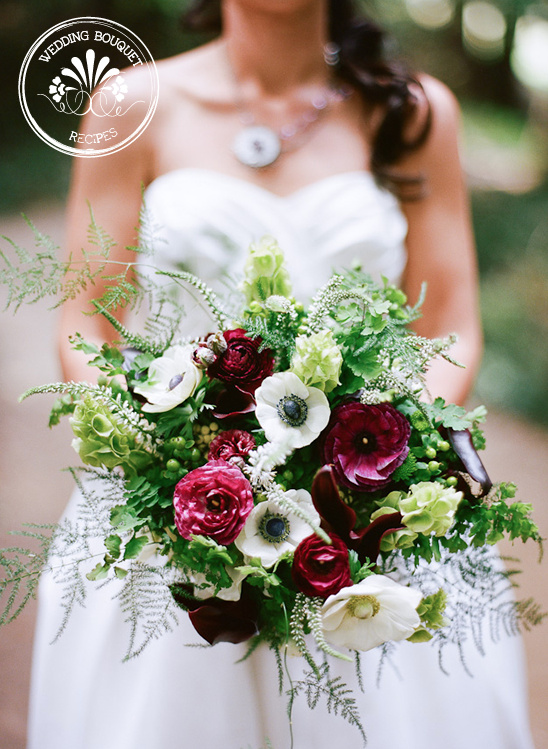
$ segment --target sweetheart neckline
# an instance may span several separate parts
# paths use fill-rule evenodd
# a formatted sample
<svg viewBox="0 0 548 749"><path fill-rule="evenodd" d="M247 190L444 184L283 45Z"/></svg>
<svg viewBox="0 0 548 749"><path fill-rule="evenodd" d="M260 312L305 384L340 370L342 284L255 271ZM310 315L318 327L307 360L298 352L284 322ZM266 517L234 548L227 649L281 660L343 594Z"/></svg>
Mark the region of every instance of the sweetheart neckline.
<svg viewBox="0 0 548 749"><path fill-rule="evenodd" d="M281 195L258 184L248 180L223 172L212 169L199 167L181 167L165 172L152 180L145 188L145 196L149 189L160 182L178 175L193 173L197 173L241 185L246 189L251 189L278 201L289 201L297 197L332 181L359 178L375 186L381 192L388 192L377 185L374 175L366 170L352 170L333 174L313 181L285 195Z"/></svg>

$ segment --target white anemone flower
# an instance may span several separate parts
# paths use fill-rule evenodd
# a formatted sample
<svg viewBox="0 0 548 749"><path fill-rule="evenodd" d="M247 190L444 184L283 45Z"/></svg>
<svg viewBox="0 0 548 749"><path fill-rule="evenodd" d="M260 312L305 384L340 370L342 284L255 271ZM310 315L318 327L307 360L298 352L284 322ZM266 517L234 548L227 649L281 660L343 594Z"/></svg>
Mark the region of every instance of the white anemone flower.
<svg viewBox="0 0 548 749"><path fill-rule="evenodd" d="M422 594L417 590L399 584L386 576L373 574L356 584L343 588L336 594L328 597L322 607L322 623L325 639L333 645L359 651L367 651L386 642L405 640L420 626L420 618L416 609L422 599Z"/></svg>
<svg viewBox="0 0 548 749"><path fill-rule="evenodd" d="M256 391L255 396L257 404L255 414L259 423L264 430L267 441L285 443L295 448L303 447L312 443L326 426L330 417L330 410L327 398L321 390L315 387L307 387L293 372L280 372L267 377Z"/></svg>
<svg viewBox="0 0 548 749"><path fill-rule="evenodd" d="M255 506L246 521L244 527L235 541L236 547L248 558L258 558L265 569L271 567L284 553L293 551L302 540L313 533L311 525L287 509L281 507L274 501L264 501ZM285 493L287 497L300 506L314 525L320 525L320 517L313 504L310 493L302 488L297 490L289 490Z"/></svg>
<svg viewBox="0 0 548 749"><path fill-rule="evenodd" d="M145 397L148 403L143 406L143 411L154 413L164 412L170 410L186 400L194 393L202 377L202 371L193 364L192 355L195 347L191 344L175 345L167 349L161 357L152 361L149 367L147 381L134 388L135 392Z"/></svg>
<svg viewBox="0 0 548 749"><path fill-rule="evenodd" d="M233 583L230 587L218 589L213 585L207 582L205 574L196 572L189 575L189 579L194 585L194 594L195 598L202 600L214 597L228 601L238 601L241 596L241 587L246 575L235 568L228 567L226 570Z"/></svg>

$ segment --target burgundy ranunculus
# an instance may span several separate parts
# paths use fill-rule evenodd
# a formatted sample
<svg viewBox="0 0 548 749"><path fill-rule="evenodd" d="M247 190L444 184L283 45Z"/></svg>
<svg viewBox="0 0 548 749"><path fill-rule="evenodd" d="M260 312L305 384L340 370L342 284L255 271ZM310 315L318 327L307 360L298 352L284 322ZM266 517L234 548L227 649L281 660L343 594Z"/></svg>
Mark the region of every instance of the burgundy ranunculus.
<svg viewBox="0 0 548 749"><path fill-rule="evenodd" d="M260 338L249 338L244 330L240 328L233 330L225 331L223 335L227 345L227 350L218 355L214 363L207 368L209 376L234 386L242 391L253 394L262 381L273 372L274 362L271 351L267 349L259 351L262 342Z"/></svg>
<svg viewBox="0 0 548 749"><path fill-rule="evenodd" d="M389 484L391 475L403 463L409 452L408 442L412 429L406 417L388 403L381 403L377 405L368 405L357 402L349 402L341 405L334 410L323 437L323 463L333 464L338 483L358 491L373 491L384 487Z"/></svg>
<svg viewBox="0 0 548 749"><path fill-rule="evenodd" d="M325 598L336 593L342 588L352 584L350 573L348 547L337 535L329 534L332 544L329 545L317 535L313 534L304 539L297 547L294 553L292 572L293 579L299 590L311 597L319 596Z"/></svg>
<svg viewBox="0 0 548 749"><path fill-rule="evenodd" d="M248 432L244 430L233 429L222 432L213 439L209 446L208 461L220 459L236 465L241 465L243 460L253 449L256 443L254 437Z"/></svg>
<svg viewBox="0 0 548 749"><path fill-rule="evenodd" d="M213 460L190 472L178 482L174 494L175 522L180 535L189 540L192 535L202 535L212 538L220 544L227 545L236 539L254 505L251 486L239 468L231 465L223 460Z"/></svg>

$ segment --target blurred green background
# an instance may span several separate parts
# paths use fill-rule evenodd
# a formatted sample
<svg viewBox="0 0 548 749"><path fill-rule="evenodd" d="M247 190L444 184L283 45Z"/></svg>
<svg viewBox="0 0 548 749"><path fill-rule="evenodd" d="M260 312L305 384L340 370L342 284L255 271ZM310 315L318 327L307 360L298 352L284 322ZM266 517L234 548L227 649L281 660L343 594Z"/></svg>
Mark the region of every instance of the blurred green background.
<svg viewBox="0 0 548 749"><path fill-rule="evenodd" d="M393 32L395 46L414 68L426 71L447 83L458 96L463 109L464 161L470 187L481 274L486 350L476 394L490 405L523 415L548 427L548 0L377 0L363 0L364 10ZM68 187L70 159L47 146L31 132L21 112L17 96L18 73L27 50L45 29L75 16L100 16L123 23L142 38L156 60L198 44L203 39L180 31L179 19L185 0L47 0L2 0L0 7L0 60L2 105L0 115L0 213L7 214L24 210L32 215L32 206L38 202L62 203Z"/></svg>

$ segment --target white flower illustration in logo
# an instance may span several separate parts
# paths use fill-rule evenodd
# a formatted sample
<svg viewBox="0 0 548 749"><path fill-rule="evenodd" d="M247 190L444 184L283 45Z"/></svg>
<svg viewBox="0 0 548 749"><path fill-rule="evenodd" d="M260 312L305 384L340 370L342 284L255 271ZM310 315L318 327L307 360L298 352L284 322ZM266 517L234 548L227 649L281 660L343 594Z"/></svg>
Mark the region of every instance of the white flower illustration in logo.
<svg viewBox="0 0 548 749"><path fill-rule="evenodd" d="M66 113L83 115L92 109L96 115L102 116L122 114L117 106L129 91L117 67L109 67L110 57L104 56L97 60L95 50L90 48L86 52L83 60L76 56L71 58L72 67L63 67L60 74L53 79L49 87L49 96L46 95L57 111ZM68 80L64 82L61 76Z"/></svg>
<svg viewBox="0 0 548 749"><path fill-rule="evenodd" d="M90 94L95 87L112 77L119 74L120 70L114 67L109 69L104 72L110 62L110 58L106 56L102 57L95 66L96 56L94 49L88 49L85 54L85 65L77 56L70 58L74 69L66 67L62 69L61 74L73 79L78 83L82 90Z"/></svg>
<svg viewBox="0 0 548 749"><path fill-rule="evenodd" d="M60 77L56 76L52 81L49 88L49 92L52 96L52 97L56 102L60 102L63 97L64 97L67 90L73 90L73 87L68 87L62 82Z"/></svg>
<svg viewBox="0 0 548 749"><path fill-rule="evenodd" d="M115 98L118 102L122 101L128 91L127 85L125 84L123 76L118 75L114 81L111 86L105 86L105 88L111 90Z"/></svg>

